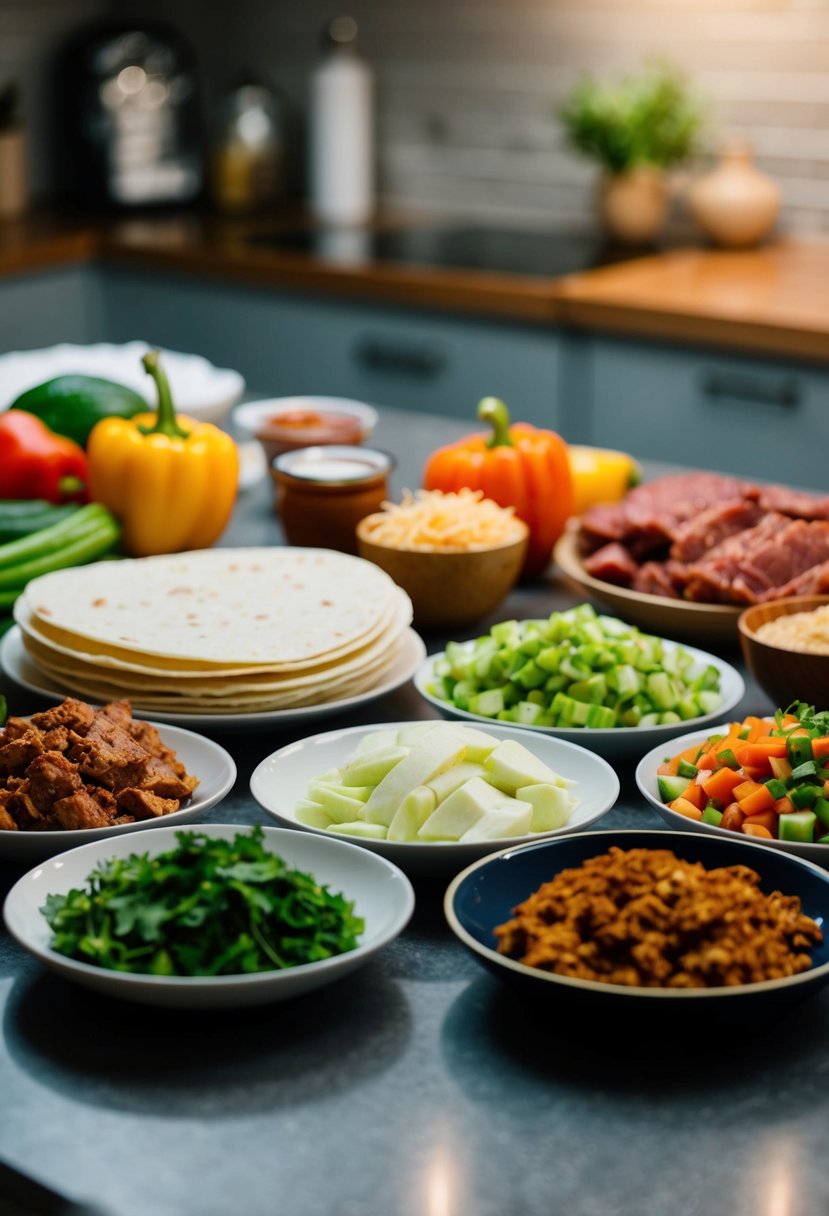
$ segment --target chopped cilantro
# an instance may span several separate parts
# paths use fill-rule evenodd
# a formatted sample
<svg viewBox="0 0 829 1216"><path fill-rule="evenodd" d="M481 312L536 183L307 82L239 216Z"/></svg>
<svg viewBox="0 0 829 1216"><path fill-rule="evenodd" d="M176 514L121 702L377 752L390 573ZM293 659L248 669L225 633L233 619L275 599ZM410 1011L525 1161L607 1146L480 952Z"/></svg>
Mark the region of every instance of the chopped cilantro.
<svg viewBox="0 0 829 1216"><path fill-rule="evenodd" d="M342 894L332 894L309 874L291 869L284 860L266 848L261 827L227 840L193 832L177 832L178 847L159 855L135 854L101 863L88 875L85 889L47 897L41 910L54 933L52 948L66 956L112 970L178 976L211 976L270 971L322 960L354 949L365 925Z"/></svg>

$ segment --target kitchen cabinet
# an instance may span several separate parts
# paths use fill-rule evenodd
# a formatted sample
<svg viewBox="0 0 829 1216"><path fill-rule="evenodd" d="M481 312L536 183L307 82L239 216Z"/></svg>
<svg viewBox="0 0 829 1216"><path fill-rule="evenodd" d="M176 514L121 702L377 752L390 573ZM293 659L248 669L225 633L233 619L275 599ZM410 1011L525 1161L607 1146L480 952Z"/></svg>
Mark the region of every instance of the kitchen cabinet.
<svg viewBox="0 0 829 1216"><path fill-rule="evenodd" d="M0 352L50 346L61 342L91 342L98 325L97 304L98 300L94 272L81 265L63 269L24 273L0 279Z"/></svg>
<svg viewBox="0 0 829 1216"><path fill-rule="evenodd" d="M705 350L595 337L575 337L567 356L568 380L585 405L584 430L589 442L630 450L643 458L668 461L826 490L829 441L829 371L816 366Z"/></svg>
<svg viewBox="0 0 829 1216"><path fill-rule="evenodd" d="M117 342L136 338L204 355L216 364L234 367L245 376L250 393L272 396L306 394L347 396L381 406L426 410L443 416L473 418L476 402L485 395L503 396L515 416L542 426L558 426L556 389L559 373L559 337L552 327L475 319L411 309L293 293L108 265L101 270L101 307L106 339Z"/></svg>

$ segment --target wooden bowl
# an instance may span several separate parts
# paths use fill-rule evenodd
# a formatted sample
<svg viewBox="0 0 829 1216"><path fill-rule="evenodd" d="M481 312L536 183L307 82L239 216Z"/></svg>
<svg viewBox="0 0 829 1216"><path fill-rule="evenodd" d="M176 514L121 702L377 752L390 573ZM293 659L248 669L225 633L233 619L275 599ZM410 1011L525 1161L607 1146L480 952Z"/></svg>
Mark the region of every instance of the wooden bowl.
<svg viewBox="0 0 829 1216"><path fill-rule="evenodd" d="M807 612L829 604L829 595L807 595L774 600L745 609L737 620L741 647L745 660L755 680L777 706L784 709L794 701L804 701L820 710L829 708L829 655L799 650L761 640L757 637L757 631L764 623L797 613Z"/></svg>
<svg viewBox="0 0 829 1216"><path fill-rule="evenodd" d="M471 624L485 617L499 605L519 579L528 543L528 529L517 539L496 547L446 551L438 550L407 550L379 544L368 538L368 521L363 519L357 527L358 554L384 570L412 599L415 626L421 628L455 627Z"/></svg>

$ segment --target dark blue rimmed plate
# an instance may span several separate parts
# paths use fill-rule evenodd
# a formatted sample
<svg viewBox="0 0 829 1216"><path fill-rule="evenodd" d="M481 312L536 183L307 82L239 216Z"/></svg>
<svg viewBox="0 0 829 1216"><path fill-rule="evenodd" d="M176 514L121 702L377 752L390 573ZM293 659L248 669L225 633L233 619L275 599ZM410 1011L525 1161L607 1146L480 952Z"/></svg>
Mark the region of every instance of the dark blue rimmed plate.
<svg viewBox="0 0 829 1216"><path fill-rule="evenodd" d="M443 907L451 929L485 966L528 998L554 1001L561 1010L614 1014L624 1010L637 1015L655 1013L660 1019L691 1016L703 1026L709 1016L740 1019L780 1011L814 993L829 980L829 873L812 863L747 841L718 839L685 832L629 830L588 832L504 850L472 865L457 876L447 890ZM626 987L564 977L524 965L497 952L494 928L511 918L513 908L563 869L577 866L616 845L622 848L671 848L680 859L700 862L708 868L739 864L748 865L760 875L762 888L768 892L777 889L800 897L803 911L820 924L827 936L812 952L813 968L790 978L732 987L697 989L667 989Z"/></svg>

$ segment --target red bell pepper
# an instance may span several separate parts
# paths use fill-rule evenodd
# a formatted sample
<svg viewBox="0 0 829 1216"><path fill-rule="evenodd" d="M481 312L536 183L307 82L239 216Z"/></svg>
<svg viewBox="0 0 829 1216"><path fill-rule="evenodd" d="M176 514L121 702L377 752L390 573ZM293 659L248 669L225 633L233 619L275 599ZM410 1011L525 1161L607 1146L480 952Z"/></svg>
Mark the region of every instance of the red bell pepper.
<svg viewBox="0 0 829 1216"><path fill-rule="evenodd" d="M0 413L0 499L40 499L55 504L71 501L88 502L88 471L85 451L75 442L48 429L40 419L23 411L8 410Z"/></svg>

